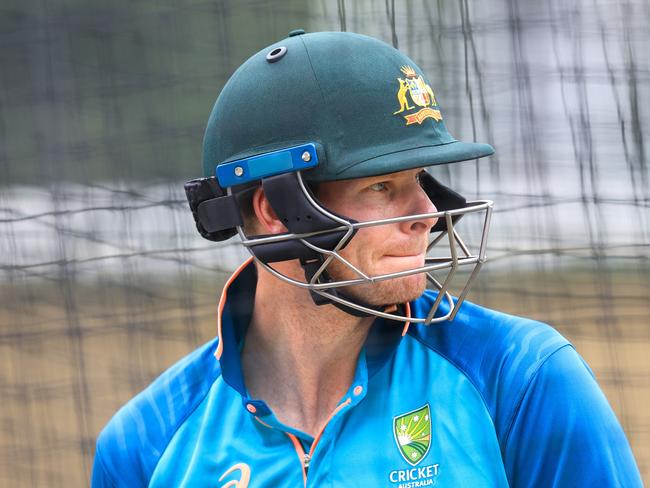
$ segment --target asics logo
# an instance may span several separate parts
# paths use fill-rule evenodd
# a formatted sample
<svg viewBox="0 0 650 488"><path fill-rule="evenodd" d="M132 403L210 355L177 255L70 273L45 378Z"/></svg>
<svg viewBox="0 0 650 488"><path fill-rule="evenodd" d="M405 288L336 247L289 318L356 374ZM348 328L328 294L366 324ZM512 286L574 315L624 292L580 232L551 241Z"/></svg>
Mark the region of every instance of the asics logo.
<svg viewBox="0 0 650 488"><path fill-rule="evenodd" d="M229 481L225 484L219 488L247 488L250 480L250 468L247 464L243 463L237 463L228 469L219 479L220 482L224 480L227 476L238 471L239 475L239 479L234 479Z"/></svg>

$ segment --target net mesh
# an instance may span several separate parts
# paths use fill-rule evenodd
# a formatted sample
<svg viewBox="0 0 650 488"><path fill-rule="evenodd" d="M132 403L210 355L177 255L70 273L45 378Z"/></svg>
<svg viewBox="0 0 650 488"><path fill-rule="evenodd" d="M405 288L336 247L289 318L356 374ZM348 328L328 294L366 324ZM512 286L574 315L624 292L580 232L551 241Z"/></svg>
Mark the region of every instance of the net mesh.
<svg viewBox="0 0 650 488"><path fill-rule="evenodd" d="M470 198L492 198L496 203L486 265L468 299L495 308L549 322L570 339L590 364L623 425L645 479L650 475L650 365L646 349L650 342L649 189L647 142L650 124L649 2L640 0L576 0L568 1L498 0L490 2L396 1L200 1L84 2L77 0L30 2L7 0L0 9L0 252L0 486L80 486L88 482L97 434L116 409L176 360L215 335L216 298L226 276L245 256L234 240L218 246L201 239L195 231L182 192L182 181L198 176L202 133L212 104L225 80L248 56L294 29L355 31L378 37L404 50L428 73L449 130L456 138L491 142L498 150L489 160L436 168L436 176Z"/></svg>

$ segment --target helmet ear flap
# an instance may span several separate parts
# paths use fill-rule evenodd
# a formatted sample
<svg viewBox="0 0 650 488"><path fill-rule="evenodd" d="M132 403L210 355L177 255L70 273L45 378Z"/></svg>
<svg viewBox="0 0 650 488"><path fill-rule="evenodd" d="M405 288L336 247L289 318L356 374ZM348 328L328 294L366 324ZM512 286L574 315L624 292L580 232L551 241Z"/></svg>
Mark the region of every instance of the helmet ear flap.
<svg viewBox="0 0 650 488"><path fill-rule="evenodd" d="M467 207L467 201L462 195L443 185L426 171L422 171L419 176L420 185L435 206L438 211L444 211ZM446 219L440 218L431 230L431 232L447 231ZM463 215L458 215L451 218L454 225Z"/></svg>
<svg viewBox="0 0 650 488"><path fill-rule="evenodd" d="M233 196L229 196L219 184L215 177L194 179L184 184L186 194L198 231L204 238L214 241L221 241L229 239L237 233L236 226L243 225L237 202Z"/></svg>
<svg viewBox="0 0 650 488"><path fill-rule="evenodd" d="M348 230L333 230L341 228L342 224L331 216L324 213L302 190L299 179L298 172L289 172L262 179L262 185L266 197L277 215L281 220L290 234L305 234L321 232L317 235L303 239L308 243L326 250L333 250L347 234ZM283 241L267 243L251 243L249 247L256 257L265 263L277 262L298 259L306 262L320 257L320 253L304 244L298 239L289 239ZM348 220L351 224L357 221Z"/></svg>

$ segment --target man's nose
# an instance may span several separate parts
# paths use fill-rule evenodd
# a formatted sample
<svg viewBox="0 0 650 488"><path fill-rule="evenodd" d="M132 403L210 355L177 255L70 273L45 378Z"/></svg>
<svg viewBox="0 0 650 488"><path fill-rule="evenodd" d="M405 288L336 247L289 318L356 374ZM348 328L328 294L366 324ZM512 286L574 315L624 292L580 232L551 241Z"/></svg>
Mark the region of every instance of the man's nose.
<svg viewBox="0 0 650 488"><path fill-rule="evenodd" d="M410 195L410 207L408 213L412 215L429 214L437 212L437 209L425 191L419 185ZM413 220L403 222L408 228L407 230L411 232L424 232L428 233L437 222L438 218L434 217L424 217Z"/></svg>

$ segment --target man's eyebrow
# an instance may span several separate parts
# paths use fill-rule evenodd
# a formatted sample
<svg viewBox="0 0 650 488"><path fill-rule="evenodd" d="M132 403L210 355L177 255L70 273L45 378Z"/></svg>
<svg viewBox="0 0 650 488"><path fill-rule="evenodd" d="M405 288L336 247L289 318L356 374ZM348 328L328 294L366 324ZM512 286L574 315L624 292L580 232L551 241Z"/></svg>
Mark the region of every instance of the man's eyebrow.
<svg viewBox="0 0 650 488"><path fill-rule="evenodd" d="M382 181L387 181L399 179L402 177L406 177L406 172L412 172L414 178L418 176L423 169L419 170L421 171L406 170L398 172L381 175L374 176L363 178L363 182L362 185L365 186L368 184L372 184L376 182Z"/></svg>
<svg viewBox="0 0 650 488"><path fill-rule="evenodd" d="M362 179L363 183L361 184L365 185L369 183L369 182L386 181L396 179L398 178L400 174L398 173L391 173L387 174L367 177Z"/></svg>

